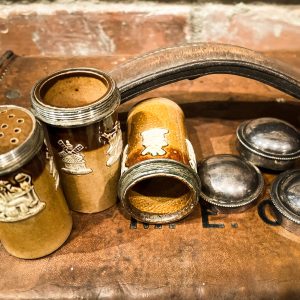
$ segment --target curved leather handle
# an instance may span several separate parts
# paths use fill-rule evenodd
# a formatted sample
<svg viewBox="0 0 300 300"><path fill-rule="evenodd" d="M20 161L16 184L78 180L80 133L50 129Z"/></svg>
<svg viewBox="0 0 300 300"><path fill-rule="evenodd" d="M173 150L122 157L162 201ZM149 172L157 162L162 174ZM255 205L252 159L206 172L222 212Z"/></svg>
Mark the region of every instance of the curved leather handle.
<svg viewBox="0 0 300 300"><path fill-rule="evenodd" d="M231 45L210 43L198 43L194 44L186 44L181 46L162 49L150 52L122 64L109 73L116 81L121 93L121 101L124 102L136 96L145 92L164 85L184 79L193 79L210 74L233 74L254 79L274 87L296 98L300 99L300 72L293 71L286 65L278 61L268 58L257 52L247 49Z"/></svg>

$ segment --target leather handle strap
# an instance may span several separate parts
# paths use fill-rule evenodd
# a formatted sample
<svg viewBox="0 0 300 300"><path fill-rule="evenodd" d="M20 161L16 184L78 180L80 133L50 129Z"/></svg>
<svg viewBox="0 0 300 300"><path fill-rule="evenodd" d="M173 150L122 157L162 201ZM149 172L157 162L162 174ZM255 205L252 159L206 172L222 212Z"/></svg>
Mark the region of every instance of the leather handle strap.
<svg viewBox="0 0 300 300"><path fill-rule="evenodd" d="M180 46L156 50L145 54L118 66L118 67L109 73L116 81L120 91L122 102L129 100L136 96L148 91L164 85L184 79L192 79L211 74L233 74L257 80L276 88L296 98L300 99L300 72L296 70L292 71L290 66L288 66L283 63L267 57L257 52L247 49L231 45L210 43L198 43L194 44L187 44Z"/></svg>

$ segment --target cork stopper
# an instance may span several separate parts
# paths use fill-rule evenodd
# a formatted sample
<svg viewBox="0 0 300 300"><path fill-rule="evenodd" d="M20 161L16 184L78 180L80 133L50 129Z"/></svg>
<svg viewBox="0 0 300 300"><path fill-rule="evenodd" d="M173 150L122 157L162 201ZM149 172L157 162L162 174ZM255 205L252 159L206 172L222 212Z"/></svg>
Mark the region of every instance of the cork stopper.
<svg viewBox="0 0 300 300"><path fill-rule="evenodd" d="M2 175L13 171L21 167L31 159L40 149L43 142L44 135L40 124L37 123L32 113L28 110L24 108L12 105L4 105L0 107L0 175Z"/></svg>
<svg viewBox="0 0 300 300"><path fill-rule="evenodd" d="M18 108L11 108L1 107L0 114L0 155L8 152L14 149L22 144L32 133L33 127L33 123L32 116L25 111Z"/></svg>

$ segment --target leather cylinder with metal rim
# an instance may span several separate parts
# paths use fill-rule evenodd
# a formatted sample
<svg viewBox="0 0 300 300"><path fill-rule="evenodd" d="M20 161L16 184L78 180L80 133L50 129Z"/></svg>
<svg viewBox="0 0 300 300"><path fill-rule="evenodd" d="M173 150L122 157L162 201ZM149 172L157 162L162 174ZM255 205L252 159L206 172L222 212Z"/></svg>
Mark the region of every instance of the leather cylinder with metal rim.
<svg viewBox="0 0 300 300"><path fill-rule="evenodd" d="M62 191L59 184L59 177L52 158L44 143L44 136L41 124L37 122L31 112L21 107L7 105L0 107L0 219L0 239L5 249L11 254L20 258L31 259L44 256L52 252L61 246L69 236L72 226L72 219Z"/></svg>
<svg viewBox="0 0 300 300"><path fill-rule="evenodd" d="M61 179L64 192L71 209L82 213L93 213L102 211L114 205L117 199L117 182L119 177L120 157L122 150L122 136L116 110L120 102L120 97L114 81L106 74L96 69L84 68L62 70L43 79L34 86L31 97L33 109L36 115L47 127L48 136Z"/></svg>
<svg viewBox="0 0 300 300"><path fill-rule="evenodd" d="M128 132L128 143L124 150L122 159L121 176L118 189L118 194L124 208L133 218L146 223L162 224L179 220L191 213L198 201L200 184L196 169L196 159L193 148L187 137L184 121L184 114L178 105L170 100L162 98L152 98L144 101L135 106L129 114L127 122Z"/></svg>

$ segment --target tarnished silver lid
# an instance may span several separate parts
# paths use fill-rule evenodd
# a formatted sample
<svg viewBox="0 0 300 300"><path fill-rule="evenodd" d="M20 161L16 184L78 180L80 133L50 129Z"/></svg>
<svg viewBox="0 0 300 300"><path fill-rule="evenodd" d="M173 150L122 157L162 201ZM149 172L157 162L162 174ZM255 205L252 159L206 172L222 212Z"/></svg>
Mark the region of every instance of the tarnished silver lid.
<svg viewBox="0 0 300 300"><path fill-rule="evenodd" d="M31 101L34 113L37 118L46 123L58 127L78 127L91 124L103 119L113 113L118 107L120 103L120 95L115 82L109 75L96 69L88 68L73 68L62 70L52 74L36 83L31 92Z"/></svg>
<svg viewBox="0 0 300 300"><path fill-rule="evenodd" d="M282 215L291 221L296 223L300 225L300 169L292 169L294 170L289 170L281 174L276 178L271 187L271 199L274 205Z"/></svg>
<svg viewBox="0 0 300 300"><path fill-rule="evenodd" d="M42 127L30 111L24 108L12 105L2 105L0 108L0 175L4 175L18 169L31 160L39 151L43 143L44 136Z"/></svg>
<svg viewBox="0 0 300 300"><path fill-rule="evenodd" d="M244 122L237 128L237 135L238 141L249 151L257 155L267 158L277 160L292 160L300 157L300 135L298 130L290 124L281 120L273 118L260 118Z"/></svg>
<svg viewBox="0 0 300 300"><path fill-rule="evenodd" d="M238 156L227 154L222 154L209 157L203 160L198 166L198 173L202 186L200 196L206 201L217 207L230 208L240 208L244 207L247 208L250 203L259 197L263 190L264 185L264 181L259 169L252 164Z"/></svg>

